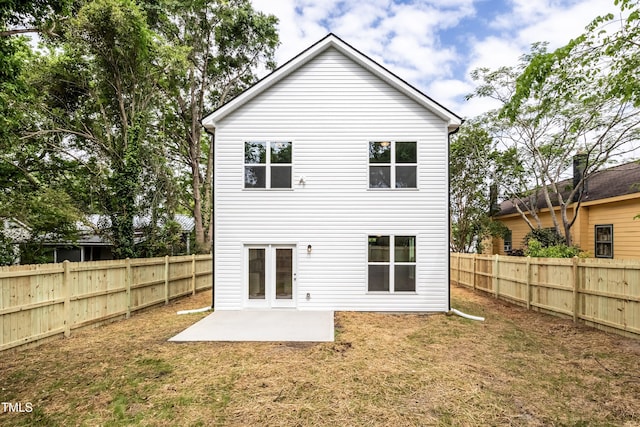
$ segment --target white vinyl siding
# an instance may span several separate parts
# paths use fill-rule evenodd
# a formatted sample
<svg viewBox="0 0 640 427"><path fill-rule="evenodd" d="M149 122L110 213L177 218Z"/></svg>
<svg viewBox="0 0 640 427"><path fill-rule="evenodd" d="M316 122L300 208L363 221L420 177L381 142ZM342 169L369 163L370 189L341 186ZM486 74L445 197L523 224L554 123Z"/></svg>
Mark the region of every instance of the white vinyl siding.
<svg viewBox="0 0 640 427"><path fill-rule="evenodd" d="M243 309L243 249L248 245L273 244L295 244L297 248L297 307L301 309L443 311L448 310L448 234L447 123L346 57L331 47L299 69L217 123L215 142L215 233L216 240L215 297L217 309ZM374 235L417 236L416 258L418 262L415 293L374 294L367 293L367 236ZM292 191L243 191L243 153L245 141L294 141ZM369 186L369 142L382 140L415 141L417 149L417 188L410 191L370 191ZM312 245L312 253L307 253L307 245Z"/></svg>

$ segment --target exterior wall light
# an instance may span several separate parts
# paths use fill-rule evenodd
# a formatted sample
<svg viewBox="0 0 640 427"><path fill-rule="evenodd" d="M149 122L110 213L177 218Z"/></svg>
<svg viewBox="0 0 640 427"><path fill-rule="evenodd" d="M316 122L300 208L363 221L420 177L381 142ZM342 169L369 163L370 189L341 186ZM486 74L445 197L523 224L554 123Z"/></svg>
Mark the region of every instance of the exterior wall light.
<svg viewBox="0 0 640 427"><path fill-rule="evenodd" d="M307 247L307 253L309 253L309 255L312 251L312 246L309 244Z"/></svg>

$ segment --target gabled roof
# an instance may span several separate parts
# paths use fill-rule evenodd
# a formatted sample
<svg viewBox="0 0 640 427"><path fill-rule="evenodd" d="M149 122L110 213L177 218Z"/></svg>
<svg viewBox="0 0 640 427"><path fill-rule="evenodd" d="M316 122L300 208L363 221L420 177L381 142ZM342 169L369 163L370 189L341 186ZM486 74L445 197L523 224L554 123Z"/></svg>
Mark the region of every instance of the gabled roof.
<svg viewBox="0 0 640 427"><path fill-rule="evenodd" d="M582 204L640 192L640 162L634 161L599 171L589 177L585 185L585 191L582 198ZM500 212L494 216L500 216L512 214L517 212L514 204L510 201L505 201L500 204ZM566 179L557 184L565 200L571 191L573 184L573 179ZM537 208L542 209L547 208L547 204L542 196L539 196L537 202ZM558 206L557 199L552 196L552 201L554 206Z"/></svg>
<svg viewBox="0 0 640 427"><path fill-rule="evenodd" d="M462 124L462 118L452 112L408 83L345 42L334 34L330 33L326 36L278 68L249 88L202 119L202 125L206 128L211 130L216 127L216 123L298 69L329 48L334 48L397 90L432 112L448 123L449 131L454 131Z"/></svg>

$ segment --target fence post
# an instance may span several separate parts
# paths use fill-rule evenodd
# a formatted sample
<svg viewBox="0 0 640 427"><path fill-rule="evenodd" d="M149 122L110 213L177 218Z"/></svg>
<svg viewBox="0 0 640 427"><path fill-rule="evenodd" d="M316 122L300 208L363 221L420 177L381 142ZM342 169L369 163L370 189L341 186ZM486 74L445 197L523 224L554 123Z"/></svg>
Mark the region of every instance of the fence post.
<svg viewBox="0 0 640 427"><path fill-rule="evenodd" d="M456 256L456 285L460 286L460 253L458 252L454 252Z"/></svg>
<svg viewBox="0 0 640 427"><path fill-rule="evenodd" d="M127 306L126 313L126 319L130 318L131 312L132 298L131 294L132 274L131 262L130 258L126 258L125 262L126 270L125 287L126 285L126 302Z"/></svg>
<svg viewBox="0 0 640 427"><path fill-rule="evenodd" d="M494 257L493 274L493 283L495 295L495 299L499 297L499 261L498 259L499 255L495 253Z"/></svg>
<svg viewBox="0 0 640 427"><path fill-rule="evenodd" d="M530 310L531 296L531 257L527 255L526 268L526 304L527 310Z"/></svg>
<svg viewBox="0 0 640 427"><path fill-rule="evenodd" d="M476 266L477 258L478 254L474 254L473 258L472 277L472 287L475 292L476 289Z"/></svg>
<svg viewBox="0 0 640 427"><path fill-rule="evenodd" d="M192 265L191 269L192 277L192 295L196 295L196 263L195 254L192 254Z"/></svg>
<svg viewBox="0 0 640 427"><path fill-rule="evenodd" d="M69 338L71 329L71 310L70 303L71 305L70 296L71 298L70 274L69 261L65 260L63 263L63 278L64 300L64 317L65 321L64 336Z"/></svg>
<svg viewBox="0 0 640 427"><path fill-rule="evenodd" d="M169 302L169 256L165 254L165 261L164 278L164 282L165 304L166 306Z"/></svg>
<svg viewBox="0 0 640 427"><path fill-rule="evenodd" d="M573 289L573 322L575 323L578 317L579 299L579 289L578 266L578 257L573 257L572 262Z"/></svg>

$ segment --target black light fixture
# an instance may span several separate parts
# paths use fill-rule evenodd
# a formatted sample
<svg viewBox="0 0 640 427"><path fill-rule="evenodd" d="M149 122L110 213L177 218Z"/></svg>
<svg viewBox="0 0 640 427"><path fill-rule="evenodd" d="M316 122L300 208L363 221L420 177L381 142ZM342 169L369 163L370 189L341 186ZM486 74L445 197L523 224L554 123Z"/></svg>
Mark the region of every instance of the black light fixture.
<svg viewBox="0 0 640 427"><path fill-rule="evenodd" d="M309 244L307 247L307 253L309 253L309 255L312 251L312 246Z"/></svg>

